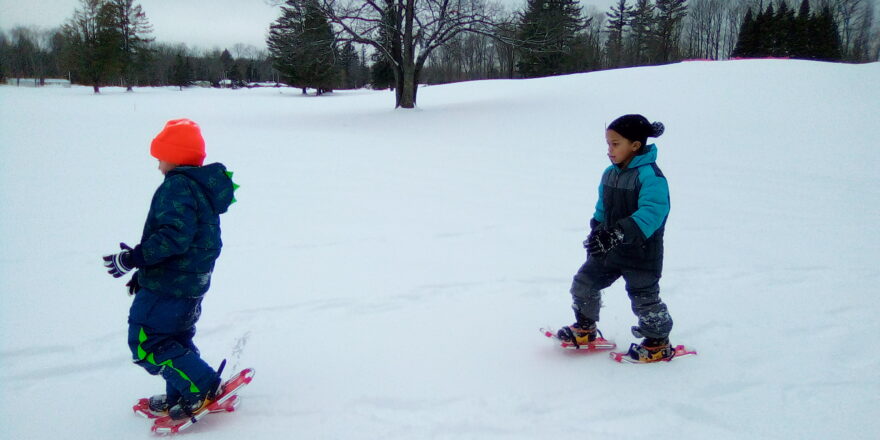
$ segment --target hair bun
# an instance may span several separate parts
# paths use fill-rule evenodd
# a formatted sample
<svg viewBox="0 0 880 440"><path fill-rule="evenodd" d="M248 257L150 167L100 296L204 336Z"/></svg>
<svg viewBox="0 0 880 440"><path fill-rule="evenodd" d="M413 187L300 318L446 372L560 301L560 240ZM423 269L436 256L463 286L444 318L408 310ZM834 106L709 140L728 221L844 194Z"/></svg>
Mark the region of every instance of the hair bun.
<svg viewBox="0 0 880 440"><path fill-rule="evenodd" d="M659 122L654 122L651 124L652 130L650 137L659 137L664 133L665 129L665 127L663 123Z"/></svg>

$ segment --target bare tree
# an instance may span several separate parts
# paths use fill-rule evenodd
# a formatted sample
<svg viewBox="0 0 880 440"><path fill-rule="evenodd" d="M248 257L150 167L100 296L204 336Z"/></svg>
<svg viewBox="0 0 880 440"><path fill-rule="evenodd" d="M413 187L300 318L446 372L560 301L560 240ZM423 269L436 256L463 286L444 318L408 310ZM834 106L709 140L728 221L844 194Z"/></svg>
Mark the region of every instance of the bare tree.
<svg viewBox="0 0 880 440"><path fill-rule="evenodd" d="M498 37L495 41L494 47L496 51L499 61L500 75L505 78L514 78L514 74L517 61L518 61L516 47L513 43L516 37L517 32L515 15L510 15L498 21L495 32Z"/></svg>
<svg viewBox="0 0 880 440"><path fill-rule="evenodd" d="M42 78L42 72L39 65L38 32L35 28L31 27L17 26L11 30L11 37L10 64L12 76L16 78L31 76Z"/></svg>
<svg viewBox="0 0 880 440"><path fill-rule="evenodd" d="M871 43L872 31L874 27L875 9L874 3L870 1L865 1L860 8L857 9L852 24L850 45L847 49L847 56L849 60L857 62L866 62L871 61Z"/></svg>
<svg viewBox="0 0 880 440"><path fill-rule="evenodd" d="M259 50L255 46L250 44L237 43L232 46L231 53L235 59L243 58L247 58L251 59L258 58Z"/></svg>
<svg viewBox="0 0 880 440"><path fill-rule="evenodd" d="M484 0L318 0L320 7L332 25L340 42L348 41L368 45L383 56L391 64L395 77L396 107L414 108L417 100L417 88L422 70L432 52L450 42L460 34L470 32L491 34L493 24L490 15L490 9Z"/></svg>
<svg viewBox="0 0 880 440"><path fill-rule="evenodd" d="M504 45L491 37L480 34L469 33L460 35L435 51L428 57L428 61L422 74L424 82L431 84L491 78L499 78L501 67L499 60L500 56L496 46Z"/></svg>
<svg viewBox="0 0 880 440"><path fill-rule="evenodd" d="M595 6L587 6L584 13L586 27L584 30L585 41L590 51L591 58L585 71L590 71L599 70L607 66L611 62L604 58L605 54L602 48L605 44L606 31L605 33L607 15Z"/></svg>
<svg viewBox="0 0 880 440"><path fill-rule="evenodd" d="M732 0L727 7L727 13L723 23L722 49L723 57L730 57L737 44L739 37L739 32L748 9L752 8L753 13L758 11L759 5L756 0Z"/></svg>
<svg viewBox="0 0 880 440"><path fill-rule="evenodd" d="M830 6L834 14L834 17L840 29L841 43L845 58L849 58L849 54L854 39L856 22L859 9L862 7L865 0L821 0L820 5L825 5Z"/></svg>
<svg viewBox="0 0 880 440"><path fill-rule="evenodd" d="M880 61L880 26L877 25L875 20L875 25L870 39L869 56L869 61Z"/></svg>
<svg viewBox="0 0 880 440"><path fill-rule="evenodd" d="M720 0L692 0L689 5L689 13L686 22L686 33L688 56L696 58L719 59L722 52L722 34L726 17L730 11L728 2Z"/></svg>

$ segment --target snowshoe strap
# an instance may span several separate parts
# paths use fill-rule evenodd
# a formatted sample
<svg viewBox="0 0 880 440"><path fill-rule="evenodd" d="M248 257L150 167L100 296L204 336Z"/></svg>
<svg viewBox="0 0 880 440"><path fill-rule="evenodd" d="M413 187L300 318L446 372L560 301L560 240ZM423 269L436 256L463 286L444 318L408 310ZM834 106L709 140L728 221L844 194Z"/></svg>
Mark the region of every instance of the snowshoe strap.
<svg viewBox="0 0 880 440"><path fill-rule="evenodd" d="M220 378L222 377L222 373L225 367L227 360L225 359L223 359L217 371L217 377Z"/></svg>
<svg viewBox="0 0 880 440"><path fill-rule="evenodd" d="M580 346L577 341L577 339L574 333L571 328L572 327L566 326L561 329L575 347L576 348L580 348Z"/></svg>
<svg viewBox="0 0 880 440"><path fill-rule="evenodd" d="M629 356L633 359L638 361L641 360L641 346L637 344L633 343L631 343L630 348L628 351Z"/></svg>
<svg viewBox="0 0 880 440"><path fill-rule="evenodd" d="M207 397L210 397L212 400L224 392L224 382L222 378L222 373L226 365L227 360L223 359L217 370L217 385L215 388Z"/></svg>

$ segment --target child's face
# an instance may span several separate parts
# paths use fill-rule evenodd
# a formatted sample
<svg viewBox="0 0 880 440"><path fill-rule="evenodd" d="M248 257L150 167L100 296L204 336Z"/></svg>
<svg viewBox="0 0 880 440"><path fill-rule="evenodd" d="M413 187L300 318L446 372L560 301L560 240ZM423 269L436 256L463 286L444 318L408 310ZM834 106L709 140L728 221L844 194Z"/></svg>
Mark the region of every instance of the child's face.
<svg viewBox="0 0 880 440"><path fill-rule="evenodd" d="M622 136L614 130L606 130L606 140L608 147L608 156L612 163L619 166L624 167L631 161L635 154L641 147L641 142L637 141L633 142Z"/></svg>
<svg viewBox="0 0 880 440"><path fill-rule="evenodd" d="M161 171L163 175L177 167L177 164L172 163L161 160L159 160L159 164L158 169Z"/></svg>

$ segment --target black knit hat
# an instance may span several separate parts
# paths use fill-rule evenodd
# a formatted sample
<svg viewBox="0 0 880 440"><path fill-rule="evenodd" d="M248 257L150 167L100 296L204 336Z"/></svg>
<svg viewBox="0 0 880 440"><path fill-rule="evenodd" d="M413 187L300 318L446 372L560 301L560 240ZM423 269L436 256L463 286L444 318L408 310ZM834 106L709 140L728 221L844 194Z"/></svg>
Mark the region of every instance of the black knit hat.
<svg viewBox="0 0 880 440"><path fill-rule="evenodd" d="M658 137L662 135L665 129L664 125L660 122L650 123L644 116L637 114L628 114L620 117L613 121L606 129L613 130L632 142L639 141L644 145L646 145L648 137Z"/></svg>

